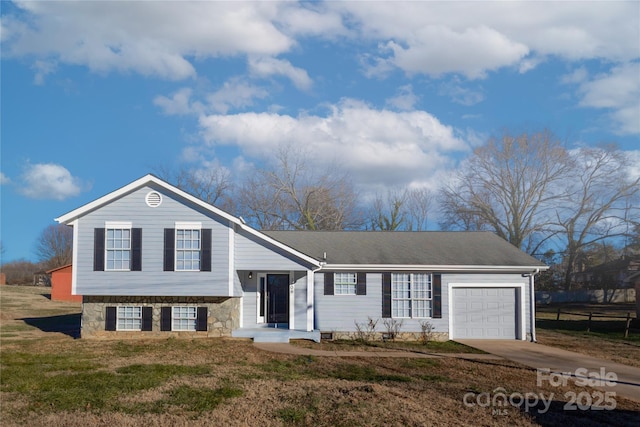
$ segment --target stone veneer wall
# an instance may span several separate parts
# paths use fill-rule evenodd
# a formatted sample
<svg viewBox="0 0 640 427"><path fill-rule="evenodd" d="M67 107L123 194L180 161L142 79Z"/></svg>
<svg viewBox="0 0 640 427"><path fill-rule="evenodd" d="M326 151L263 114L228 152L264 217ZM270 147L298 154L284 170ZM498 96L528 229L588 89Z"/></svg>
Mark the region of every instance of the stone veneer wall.
<svg viewBox="0 0 640 427"><path fill-rule="evenodd" d="M422 341L422 334L418 332L401 332L393 338L396 341L407 342ZM362 337L356 332L349 332L327 331L326 332L331 332L333 340L356 340ZM382 332L373 332L368 338L369 341L387 341L391 339L391 337L388 333ZM429 339L431 341L449 341L449 336L448 332L431 332Z"/></svg>
<svg viewBox="0 0 640 427"><path fill-rule="evenodd" d="M83 296L81 337L97 339L156 338L179 337L191 338L204 337L231 337L231 331L240 327L240 299L227 297L174 297L106 296ZM105 324L106 306L123 306L124 305L149 306L153 307L152 331L105 331ZM172 306L208 306L207 331L160 331L160 317L161 307Z"/></svg>

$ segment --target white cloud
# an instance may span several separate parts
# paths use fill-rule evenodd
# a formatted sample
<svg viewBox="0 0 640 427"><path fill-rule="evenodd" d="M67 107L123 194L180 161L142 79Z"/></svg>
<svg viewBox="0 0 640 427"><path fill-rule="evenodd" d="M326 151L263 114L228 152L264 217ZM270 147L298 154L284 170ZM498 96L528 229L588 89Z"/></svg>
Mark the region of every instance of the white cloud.
<svg viewBox="0 0 640 427"><path fill-rule="evenodd" d="M400 68L410 73L424 73L436 77L446 73L456 73L463 74L469 78L484 78L487 71L494 70L506 65L517 63L529 53L529 49L523 44L510 40L502 34L493 29L485 27L467 28L461 32L455 31L447 27L431 26L417 31L416 38L405 47L393 41L388 42L387 46L393 53L393 63Z"/></svg>
<svg viewBox="0 0 640 427"><path fill-rule="evenodd" d="M204 107L201 103L191 101L192 90L189 88L183 88L173 93L171 97L157 96L154 98L153 103L162 109L164 114L169 115L179 115L198 114L204 111Z"/></svg>
<svg viewBox="0 0 640 427"><path fill-rule="evenodd" d="M300 115L296 117L271 113L247 113L231 115L210 115L199 119L203 139L207 145L230 145L238 147L245 156L269 160L277 148L283 144L306 147L313 155L313 161L322 166L339 164L349 170L357 186L368 186L383 183L387 185L407 185L413 182L426 182L452 162L449 156L469 150L468 145L456 136L454 129L444 125L425 111L401 112L374 109L361 102L347 99L336 105L330 106L330 113L325 116L311 115Z"/></svg>
<svg viewBox="0 0 640 427"><path fill-rule="evenodd" d="M309 90L313 83L305 70L293 66L289 61L276 59L271 57L251 57L249 60L249 66L250 72L254 75L262 77L269 77L275 75L281 75L289 78L296 87L301 90Z"/></svg>
<svg viewBox="0 0 640 427"><path fill-rule="evenodd" d="M562 78L563 83L578 85L578 93L580 97L579 105L583 107L598 108L610 110L609 116L613 124L614 131L620 134L640 134L640 62L634 62L612 67L608 72L591 77L584 68L580 68Z"/></svg>
<svg viewBox="0 0 640 427"><path fill-rule="evenodd" d="M390 50L380 49L380 62L371 57L368 61L374 68L374 74L381 64L391 63L409 73L419 73L437 76L447 73L458 73L471 78L482 78L490 71L505 67L514 67L522 73L531 70L550 55L569 61L592 59L620 62L631 60L639 56L640 21L637 2L391 2L331 2L329 7L343 14L359 37L382 42L382 46Z"/></svg>
<svg viewBox="0 0 640 427"><path fill-rule="evenodd" d="M419 99L419 97L414 94L413 89L411 85L406 85L399 88L397 92L397 95L386 100L386 104L391 106L399 110L404 111L408 111L412 110Z"/></svg>
<svg viewBox="0 0 640 427"><path fill-rule="evenodd" d="M43 85L44 83L45 77L49 74L53 73L57 69L57 64L54 62L40 60L36 60L31 68L34 69L36 73L34 77L34 84L39 85Z"/></svg>
<svg viewBox="0 0 640 427"><path fill-rule="evenodd" d="M242 79L238 77L234 77L225 82L217 91L204 95L205 101L196 100L192 88L183 88L175 92L168 97L161 95L156 96L153 101L154 104L162 109L163 113L167 115L200 115L213 112L226 114L232 109L239 109L252 106L255 100L265 98L270 94L267 90Z"/></svg>
<svg viewBox="0 0 640 427"><path fill-rule="evenodd" d="M3 185L8 184L11 182L10 178L5 175L4 173L0 172L0 185Z"/></svg>
<svg viewBox="0 0 640 427"><path fill-rule="evenodd" d="M212 112L226 113L232 108L237 109L252 106L255 99L264 99L270 94L266 89L256 86L239 78L232 78L226 82L219 90L207 96L208 104Z"/></svg>
<svg viewBox="0 0 640 427"><path fill-rule="evenodd" d="M482 89L474 90L464 86L459 78L455 77L447 82L441 83L439 90L440 95L448 96L453 102L466 106L471 106L479 103L484 100L484 94Z"/></svg>
<svg viewBox="0 0 640 427"><path fill-rule="evenodd" d="M27 164L21 179L22 182L19 189L20 193L30 198L37 199L50 199L61 200L78 195L82 190L82 184L80 179L73 177L69 171L61 165L50 163L42 164Z"/></svg>
<svg viewBox="0 0 640 427"><path fill-rule="evenodd" d="M182 79L195 76L196 71L189 59L226 56L242 54L275 55L288 51L296 42L277 28L278 16L283 10L300 7L294 4L275 2L24 2L16 3L30 25L26 25L13 15L2 17L3 39L3 56L30 56L54 58L60 63L83 65L96 72L132 71L145 75L153 75L168 79Z"/></svg>
<svg viewBox="0 0 640 427"><path fill-rule="evenodd" d="M3 55L32 57L52 63L84 65L97 72L128 71L170 79L182 79L196 76L197 59L243 55L254 58L249 65L258 74L287 76L299 88L307 90L312 82L306 71L285 60L275 58L299 48L301 42L310 39L353 42L355 48L372 42L380 47L378 53L356 52L364 61L366 76L383 76L394 66L410 74L420 73L435 76L453 72L471 78L483 78L490 72L507 66L526 73L551 56L559 57L569 62L593 59L616 63L633 60L639 56L640 20L637 2L334 2L312 3L284 2L192 2L18 2L19 13L6 13L2 18Z"/></svg>

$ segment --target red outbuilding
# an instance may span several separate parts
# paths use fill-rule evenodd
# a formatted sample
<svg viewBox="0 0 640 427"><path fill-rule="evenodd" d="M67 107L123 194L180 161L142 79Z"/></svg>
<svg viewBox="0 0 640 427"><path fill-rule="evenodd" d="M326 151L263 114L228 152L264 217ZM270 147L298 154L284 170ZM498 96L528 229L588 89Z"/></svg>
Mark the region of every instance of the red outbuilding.
<svg viewBox="0 0 640 427"><path fill-rule="evenodd" d="M72 295L72 265L70 264L47 271L47 273L51 275L51 299L58 301L82 302L82 295Z"/></svg>

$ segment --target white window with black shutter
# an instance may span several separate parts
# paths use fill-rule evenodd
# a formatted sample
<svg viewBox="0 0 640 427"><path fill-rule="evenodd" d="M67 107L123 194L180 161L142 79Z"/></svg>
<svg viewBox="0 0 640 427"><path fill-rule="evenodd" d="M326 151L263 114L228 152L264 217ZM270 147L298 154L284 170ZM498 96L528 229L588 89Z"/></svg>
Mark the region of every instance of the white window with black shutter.
<svg viewBox="0 0 640 427"><path fill-rule="evenodd" d="M382 318L441 318L441 275L424 273L382 273Z"/></svg>
<svg viewBox="0 0 640 427"><path fill-rule="evenodd" d="M142 271L142 228L133 228L131 222L106 222L104 228L94 228L94 271Z"/></svg>
<svg viewBox="0 0 640 427"><path fill-rule="evenodd" d="M366 295L366 272L338 272L332 273L328 272L324 274L324 295Z"/></svg>
<svg viewBox="0 0 640 427"><path fill-rule="evenodd" d="M211 271L212 229L202 228L201 222L175 222L175 228L168 228L164 230L164 271Z"/></svg>
<svg viewBox="0 0 640 427"><path fill-rule="evenodd" d="M161 308L160 331L207 331L208 308L203 306L169 306Z"/></svg>
<svg viewBox="0 0 640 427"><path fill-rule="evenodd" d="M140 306L107 306L105 314L105 330L110 331L152 331L152 307Z"/></svg>

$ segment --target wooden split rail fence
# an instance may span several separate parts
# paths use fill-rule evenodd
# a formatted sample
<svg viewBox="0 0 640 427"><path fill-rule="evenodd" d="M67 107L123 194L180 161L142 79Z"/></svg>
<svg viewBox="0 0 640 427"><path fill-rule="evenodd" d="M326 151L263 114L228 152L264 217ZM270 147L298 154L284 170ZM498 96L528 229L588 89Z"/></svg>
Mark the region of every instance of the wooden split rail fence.
<svg viewBox="0 0 640 427"><path fill-rule="evenodd" d="M625 324L624 337L627 338L628 336L631 323L634 319L629 311L625 317L608 315L599 314L591 312L587 313L589 314L562 311L558 307L556 320L559 321L560 319L560 313L565 314L577 316L581 316L588 317L587 332L590 332L591 326L592 318L596 317L614 319L621 319L626 320Z"/></svg>

